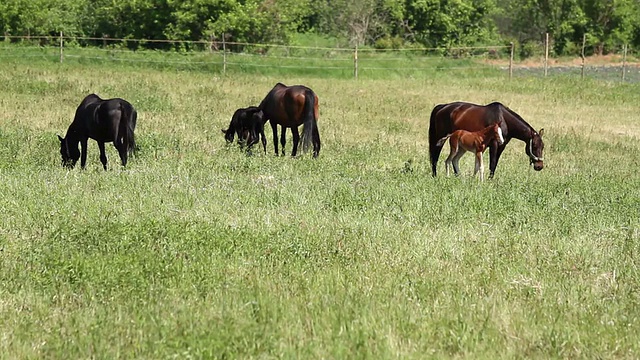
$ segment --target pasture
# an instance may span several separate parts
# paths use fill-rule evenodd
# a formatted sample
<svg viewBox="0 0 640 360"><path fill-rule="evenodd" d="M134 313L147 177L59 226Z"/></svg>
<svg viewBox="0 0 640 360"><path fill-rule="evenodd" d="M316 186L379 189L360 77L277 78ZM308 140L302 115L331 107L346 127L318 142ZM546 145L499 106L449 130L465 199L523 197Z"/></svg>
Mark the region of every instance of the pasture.
<svg viewBox="0 0 640 360"><path fill-rule="evenodd" d="M503 358L636 358L640 356L640 158L639 85L558 77L545 79L521 77L508 81L504 73L470 76L436 73L410 78L350 79L232 74L226 77L204 72L85 64L13 63L0 66L0 350L8 358ZM462 177L444 177L445 145L437 179L431 177L427 135L429 115L435 104L459 100L483 103L499 100L517 112L536 129L545 128L545 169L533 172L521 141L512 140L499 162L495 178L482 183L471 177L474 157L467 153L460 162ZM272 132L267 124L267 156L256 146L252 157L225 143L221 129L227 127L234 109L258 104L276 82L309 85L320 97L321 156L274 157ZM95 141L89 140L87 170L61 168L57 134L64 134L82 97L90 93L129 100L138 109L137 154L123 170L112 144L108 144L109 171L102 170ZM290 132L285 151L291 152Z"/></svg>

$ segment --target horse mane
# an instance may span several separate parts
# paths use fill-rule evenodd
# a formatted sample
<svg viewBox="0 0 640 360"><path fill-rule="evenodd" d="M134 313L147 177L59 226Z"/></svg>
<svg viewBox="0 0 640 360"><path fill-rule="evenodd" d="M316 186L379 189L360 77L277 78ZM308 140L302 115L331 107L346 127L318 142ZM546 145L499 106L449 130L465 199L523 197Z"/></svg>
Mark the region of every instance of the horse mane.
<svg viewBox="0 0 640 360"><path fill-rule="evenodd" d="M264 110L264 105L267 100L273 97L273 95L276 89L280 87L284 87L286 88L287 86L280 82L279 82L274 85L274 86L267 94L263 99L258 106L258 107L260 110Z"/></svg>
<svg viewBox="0 0 640 360"><path fill-rule="evenodd" d="M491 109L499 109L500 112L505 111L511 115L517 120L523 124L529 129L533 132L535 132L535 129L518 114L514 111L510 109L510 108L499 102L494 102L486 106L491 106ZM500 120L504 120L501 113L500 116Z"/></svg>
<svg viewBox="0 0 640 360"><path fill-rule="evenodd" d="M504 123L503 110L503 108L507 108L504 105L498 102L493 102L485 106L487 110L487 114L489 117L493 119L497 119L496 123Z"/></svg>
<svg viewBox="0 0 640 360"><path fill-rule="evenodd" d="M82 101L80 105L80 106L89 104L94 103L98 101L102 101L103 99L96 94L94 93L87 95Z"/></svg>

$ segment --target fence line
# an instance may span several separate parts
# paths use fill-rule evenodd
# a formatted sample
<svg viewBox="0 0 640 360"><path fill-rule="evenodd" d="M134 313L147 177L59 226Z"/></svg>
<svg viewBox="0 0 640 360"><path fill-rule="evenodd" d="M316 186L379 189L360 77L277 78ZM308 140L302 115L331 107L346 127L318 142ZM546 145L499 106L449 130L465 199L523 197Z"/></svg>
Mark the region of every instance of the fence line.
<svg viewBox="0 0 640 360"><path fill-rule="evenodd" d="M422 53L426 51L437 51L441 53L454 52L461 57L468 57L473 54L460 54L456 52L475 52L482 49L484 55L509 47L505 46L439 48L371 49L329 47L320 47L239 42L228 42L223 35L222 42L210 41L124 39L89 37L66 37L61 32L59 37L47 36L4 36L5 40L15 40L38 41L46 44L34 47L45 50L54 48L52 44L57 43L60 63L66 59L84 59L138 63L159 63L193 65L215 65L214 59L221 57L222 73L226 73L228 66L262 68L302 69L353 70L354 78L358 78L358 68L364 71L373 71L388 70L400 72L451 69L485 69L488 65L468 66L425 66L419 62L427 58ZM191 61L171 60L166 57L160 60L146 58L142 59L133 58L140 52L115 48L87 47L77 44L84 41L96 41L105 44L117 44L126 47L128 43L138 43L142 46L147 43L165 43L206 45L210 51L190 51ZM231 45L258 48L271 47L285 50L286 55L277 54L258 54L247 51L241 53L229 51ZM274 60L275 63L260 64L236 61L232 59L245 59ZM367 66L360 63L395 63L395 66ZM291 50L305 50L312 54L299 55L289 55ZM207 56L210 60L193 61L199 55ZM54 55L45 53L32 56L53 58ZM331 52L322 56L313 56L313 52ZM364 52L366 56L358 58L357 51ZM392 53L408 55L406 56L385 56ZM410 52L420 53L416 56L408 56ZM346 56L351 52L355 53L353 57ZM0 57L9 57L4 54L0 53ZM217 46L222 44L222 52ZM29 48L23 46L16 49ZM119 53L122 56L112 56ZM210 58L211 54L217 58ZM333 63L334 65L320 63Z"/></svg>
<svg viewBox="0 0 640 360"><path fill-rule="evenodd" d="M230 45L260 47L275 47L280 48L303 49L343 51L350 52L355 49L348 47L324 47L277 44L239 42L224 41L224 34L222 40L212 40L208 41L204 40L197 41L191 40L150 39L122 38L98 37L68 36L63 36L62 31L60 36L19 36L5 35L0 37L6 39L43 40L52 40L60 38L67 40L101 41L126 43L127 42L141 43L190 44L195 44L208 45L214 43L223 43ZM424 51L453 50L464 50L485 49L490 50L507 49L511 45L490 45L488 46L463 46L447 48L437 47L416 47L393 49L361 48L360 51L373 52L398 51Z"/></svg>
<svg viewBox="0 0 640 360"><path fill-rule="evenodd" d="M40 44L35 46L0 47L0 58L30 58L59 56L60 63L67 59L86 59L138 63L159 63L193 65L215 65L222 67L222 73L226 73L228 66L237 67L300 69L353 70L353 77L357 79L359 71L378 71L385 70L405 72L412 71L474 69L484 69L491 68L491 64L483 64L463 66L435 64L436 57L429 57L425 52L434 52L441 58L445 57L470 59L475 57L484 58L494 57L507 59L509 65L495 65L493 67L508 71L508 78L512 78L514 69L521 71L522 67L514 68L515 45L511 42L509 45L473 46L442 48L430 47L413 47L397 49L388 49L302 46L298 45L269 44L226 41L224 33L221 40L199 41L160 39L126 39L103 37L88 37L66 36L61 31L59 36L0 36L0 42L23 40L28 43L34 41ZM176 44L188 44L202 46L185 52L166 52L162 50L155 52L151 49L145 49L144 45L153 43ZM541 67L546 77L550 69L549 62L550 43L549 34L545 34L543 45L543 59ZM623 45L623 53L621 81L625 81L628 67L627 57L628 45ZM41 54L9 54L2 51L8 49L12 51L38 48ZM586 38L585 34L580 55L582 61L580 74L583 78L586 65L584 53ZM87 41L94 41L107 45L116 45L116 47L87 46ZM232 46L243 46L243 52L230 51ZM275 60L271 63L251 63L251 58L260 61ZM182 60L169 59L173 56L187 56ZM59 54L46 53L52 49L59 49ZM281 49L275 52L263 50L264 48ZM161 54L162 59L153 59L154 54ZM382 63L390 64L390 66L375 66ZM296 54L297 50L304 50L303 54ZM142 50L135 50L136 43ZM236 61L247 58L248 62ZM127 45L134 50L126 50ZM100 52L108 54L100 56ZM574 67L566 66L569 70ZM429 62L434 64L428 67Z"/></svg>

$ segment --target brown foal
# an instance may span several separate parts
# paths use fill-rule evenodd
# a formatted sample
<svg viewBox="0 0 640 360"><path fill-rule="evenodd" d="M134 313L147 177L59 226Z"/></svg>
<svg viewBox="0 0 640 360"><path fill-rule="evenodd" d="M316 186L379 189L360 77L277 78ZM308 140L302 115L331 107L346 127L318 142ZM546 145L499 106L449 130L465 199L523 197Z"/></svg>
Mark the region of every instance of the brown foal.
<svg viewBox="0 0 640 360"><path fill-rule="evenodd" d="M443 146L447 139L450 139L450 153L445 162L447 176L449 176L449 168L452 163L455 174L459 176L459 168L458 164L459 160L466 151L474 152L476 156L474 176L479 170L481 182L484 180L484 169L482 157L484 151L494 139L501 145L505 142L502 133L499 123L495 123L479 131L473 132L462 130L457 130L439 140L436 146Z"/></svg>

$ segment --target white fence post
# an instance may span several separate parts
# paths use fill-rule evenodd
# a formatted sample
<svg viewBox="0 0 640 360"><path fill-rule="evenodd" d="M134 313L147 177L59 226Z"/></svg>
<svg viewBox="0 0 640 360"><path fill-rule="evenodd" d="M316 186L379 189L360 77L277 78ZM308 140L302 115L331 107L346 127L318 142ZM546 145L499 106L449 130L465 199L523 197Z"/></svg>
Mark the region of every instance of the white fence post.
<svg viewBox="0 0 640 360"><path fill-rule="evenodd" d="M549 35L547 32L545 35L545 49L544 68L544 76L546 77L548 73L548 66L549 46Z"/></svg>
<svg viewBox="0 0 640 360"><path fill-rule="evenodd" d="M358 77L358 45L357 42L355 46L354 59L354 76L357 81Z"/></svg>
<svg viewBox="0 0 640 360"><path fill-rule="evenodd" d="M581 67L581 78L584 79L585 67L585 54L586 38L586 34L583 34L583 38L581 52L581 62L582 60Z"/></svg>
<svg viewBox="0 0 640 360"><path fill-rule="evenodd" d="M625 44L623 48L623 55L622 74L621 79L623 82L625 81L626 65L627 52L628 48L628 44Z"/></svg>
<svg viewBox="0 0 640 360"><path fill-rule="evenodd" d="M223 75L226 74L227 63L226 56L226 41L225 39L226 35L224 32L222 35L222 39L223 57Z"/></svg>
<svg viewBox="0 0 640 360"><path fill-rule="evenodd" d="M510 44L510 51L509 70L509 78L511 81L513 74L513 67L514 49L514 44L512 41Z"/></svg>

